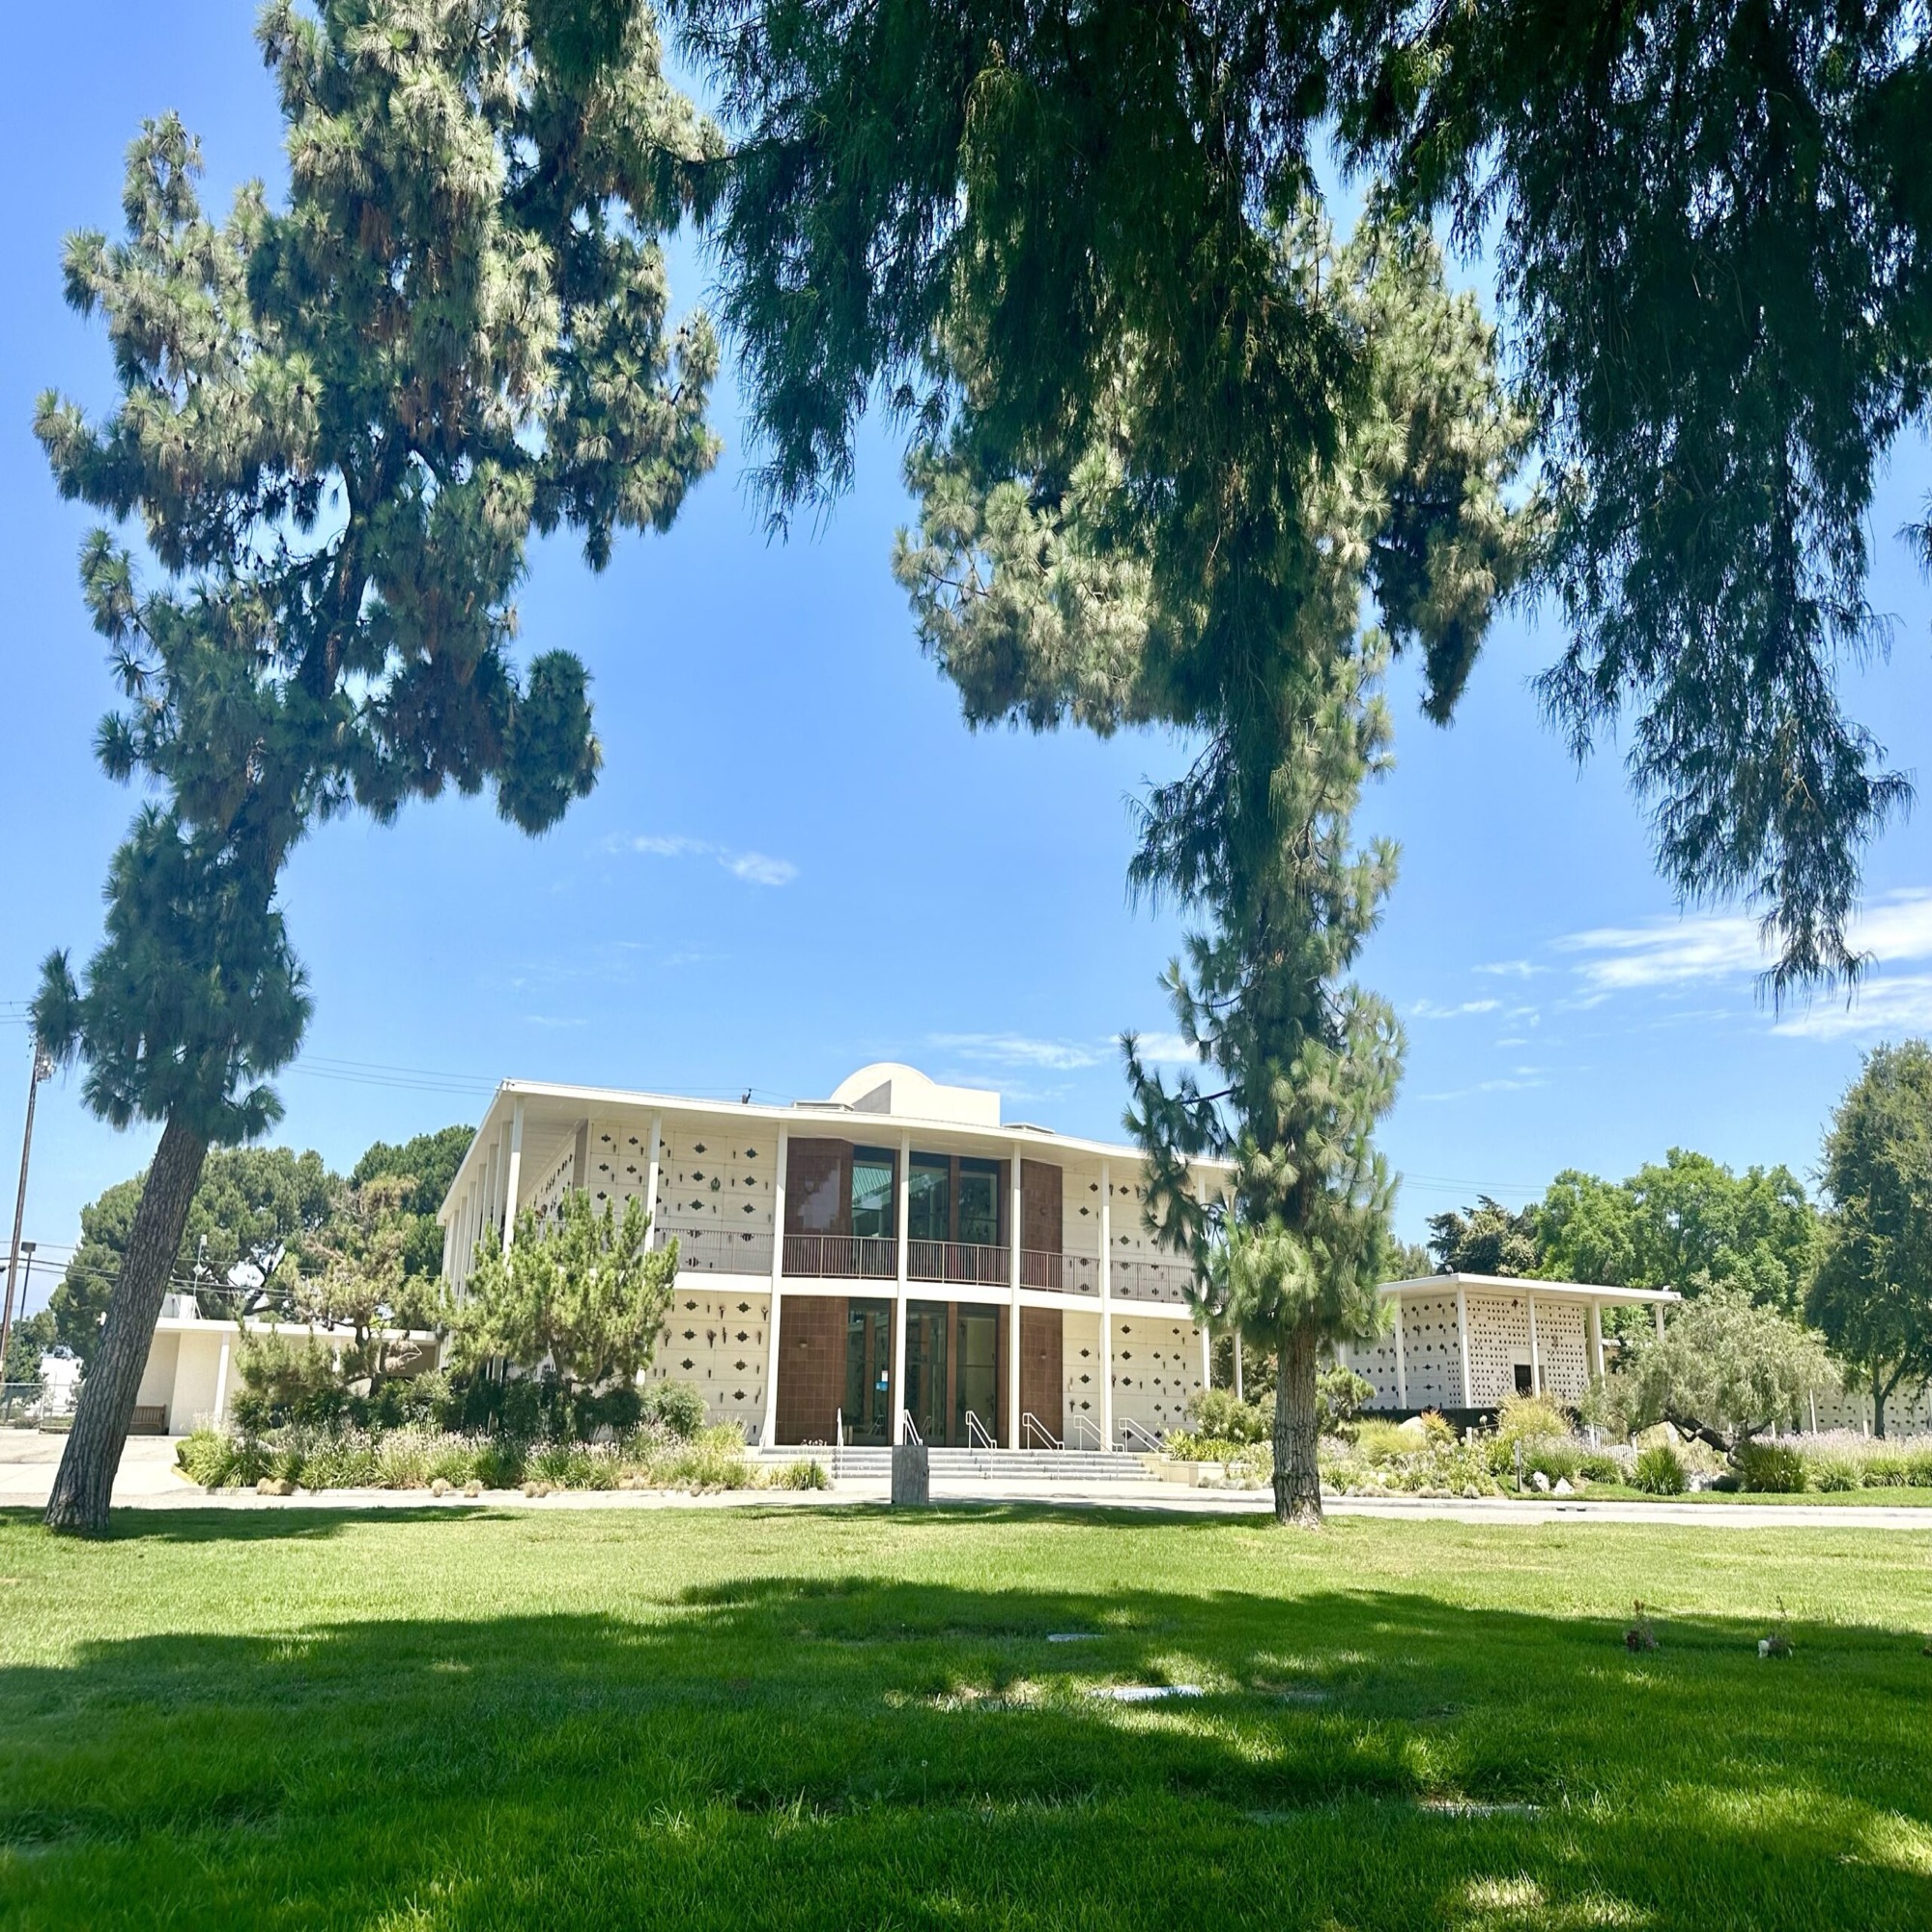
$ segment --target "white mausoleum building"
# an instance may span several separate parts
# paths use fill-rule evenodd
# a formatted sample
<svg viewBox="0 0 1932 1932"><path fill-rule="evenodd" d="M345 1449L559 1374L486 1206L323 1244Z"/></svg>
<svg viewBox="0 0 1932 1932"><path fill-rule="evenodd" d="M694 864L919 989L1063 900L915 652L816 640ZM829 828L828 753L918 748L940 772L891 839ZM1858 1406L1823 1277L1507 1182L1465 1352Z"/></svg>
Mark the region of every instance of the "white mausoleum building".
<svg viewBox="0 0 1932 1932"><path fill-rule="evenodd" d="M1541 1393L1573 1405L1606 1365L1602 1315L1607 1307L1648 1306L1661 1335L1666 1307L1682 1298L1673 1291L1658 1291L1451 1272L1384 1284L1379 1293L1393 1311L1389 1327L1377 1344L1342 1349L1339 1358L1375 1385L1374 1409L1411 1412L1430 1409L1481 1412L1495 1409L1512 1394Z"/></svg>
<svg viewBox="0 0 1932 1932"><path fill-rule="evenodd" d="M737 1420L757 1444L899 1441L910 1428L928 1444L1022 1448L1151 1446L1163 1432L1186 1426L1186 1404L1208 1379L1208 1346L1186 1302L1191 1269L1144 1228L1139 1151L1003 1122L998 1094L941 1085L906 1065L880 1063L851 1075L829 1099L769 1107L512 1080L497 1089L442 1208L445 1277L461 1292L479 1241L507 1242L520 1211L552 1211L568 1188L584 1188L598 1207L641 1199L657 1242L678 1241L677 1293L650 1375L696 1382L714 1420ZM1196 1181L1211 1191L1220 1170L1206 1165Z"/></svg>

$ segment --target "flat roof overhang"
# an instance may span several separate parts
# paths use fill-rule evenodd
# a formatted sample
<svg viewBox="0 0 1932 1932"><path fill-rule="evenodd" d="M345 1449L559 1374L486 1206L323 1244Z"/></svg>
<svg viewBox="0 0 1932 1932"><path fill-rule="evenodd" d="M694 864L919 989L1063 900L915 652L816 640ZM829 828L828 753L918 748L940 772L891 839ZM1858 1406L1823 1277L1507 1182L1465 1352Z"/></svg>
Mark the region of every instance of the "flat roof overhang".
<svg viewBox="0 0 1932 1932"><path fill-rule="evenodd" d="M1143 1156L1140 1148L1066 1136L1028 1123L992 1126L862 1111L830 1102L809 1101L793 1105L708 1100L674 1094L506 1079L492 1097L436 1218L446 1226L455 1202L482 1159L489 1132L520 1099L525 1105L525 1132L571 1133L580 1120L602 1113L668 1113L718 1122L722 1128L746 1123L784 1128L808 1135L879 1144L910 1132L934 1149L999 1151L1016 1149L1126 1162L1137 1170ZM1226 1170L1228 1164L1203 1160L1194 1164L1204 1175ZM546 1151L558 1151L561 1138L550 1140Z"/></svg>
<svg viewBox="0 0 1932 1932"><path fill-rule="evenodd" d="M1451 1272L1412 1278L1382 1284L1378 1292L1383 1295L1401 1297L1428 1293L1440 1293L1445 1289L1475 1290L1490 1293L1533 1294L1540 1298L1635 1304L1676 1303L1684 1299L1679 1292L1514 1277L1499 1277L1467 1272Z"/></svg>

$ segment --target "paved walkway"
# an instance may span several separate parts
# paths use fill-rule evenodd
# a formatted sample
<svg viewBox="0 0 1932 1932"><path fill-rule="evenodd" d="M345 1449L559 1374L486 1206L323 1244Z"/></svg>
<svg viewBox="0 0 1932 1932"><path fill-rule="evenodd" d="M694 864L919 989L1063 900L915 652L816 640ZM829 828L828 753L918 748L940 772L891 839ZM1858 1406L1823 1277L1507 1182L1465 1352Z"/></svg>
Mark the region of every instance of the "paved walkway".
<svg viewBox="0 0 1932 1932"><path fill-rule="evenodd" d="M1833 1527L1907 1530L1932 1535L1932 1506L1763 1502L1597 1501L1541 1497L1467 1500L1329 1498L1330 1515L1525 1524L1626 1522L1671 1523L1719 1528ZM262 1497L251 1492L204 1492L178 1474L172 1438L133 1437L128 1441L115 1488L115 1505L147 1509L379 1509L476 1506L459 1494L438 1499L421 1491L302 1492L287 1498ZM1272 1507L1266 1492L1208 1492L1156 1481L1069 1483L958 1477L933 1482L934 1503L1042 1504L1197 1515L1264 1516ZM490 1492L476 1501L490 1506L527 1509L667 1509L884 1504L888 1486L878 1478L843 1481L832 1492L767 1490L692 1494L676 1492L568 1492L533 1499L515 1492ZM63 1436L0 1431L0 1507L43 1507L65 1441Z"/></svg>

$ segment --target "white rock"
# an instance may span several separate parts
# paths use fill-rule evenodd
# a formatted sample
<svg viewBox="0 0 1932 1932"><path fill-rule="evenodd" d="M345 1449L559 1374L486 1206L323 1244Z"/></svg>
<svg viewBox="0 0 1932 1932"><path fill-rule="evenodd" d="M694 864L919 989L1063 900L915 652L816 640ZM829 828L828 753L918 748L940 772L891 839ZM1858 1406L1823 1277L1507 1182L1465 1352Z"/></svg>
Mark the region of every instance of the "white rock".
<svg viewBox="0 0 1932 1932"><path fill-rule="evenodd" d="M1567 1478L1559 1477L1553 1488L1553 1493L1559 1495L1569 1495L1574 1493L1574 1490Z"/></svg>

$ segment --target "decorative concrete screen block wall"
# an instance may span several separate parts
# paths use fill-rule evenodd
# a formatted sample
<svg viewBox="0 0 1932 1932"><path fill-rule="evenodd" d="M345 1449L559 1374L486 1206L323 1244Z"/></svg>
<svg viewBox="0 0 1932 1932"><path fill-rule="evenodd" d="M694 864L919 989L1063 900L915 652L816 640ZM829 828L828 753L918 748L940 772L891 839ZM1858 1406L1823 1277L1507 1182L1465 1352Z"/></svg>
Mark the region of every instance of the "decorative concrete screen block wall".
<svg viewBox="0 0 1932 1932"><path fill-rule="evenodd" d="M671 1379L693 1382L705 1397L708 1422L735 1421L751 1433L763 1417L769 1294L722 1292L682 1279L646 1378L646 1385Z"/></svg>
<svg viewBox="0 0 1932 1932"><path fill-rule="evenodd" d="M588 1172L586 1183L593 1205L600 1212L610 1202L620 1218L630 1198L643 1199L647 1191L649 1155L647 1123L592 1120L588 1131Z"/></svg>
<svg viewBox="0 0 1932 1932"><path fill-rule="evenodd" d="M1873 1417L1872 1398L1869 1389L1849 1392L1818 1392L1805 1406L1799 1419L1801 1428L1810 1428L1814 1409L1817 1428L1822 1431L1840 1430L1869 1434ZM1932 1384L1915 1389L1905 1388L1894 1394L1887 1406L1887 1433L1892 1436L1932 1434Z"/></svg>
<svg viewBox="0 0 1932 1932"><path fill-rule="evenodd" d="M1346 1356L1347 1365L1371 1382L1375 1393L1367 1406L1373 1409L1393 1409L1399 1406L1399 1380L1396 1344L1392 1325L1374 1345L1350 1344Z"/></svg>
<svg viewBox="0 0 1932 1932"><path fill-rule="evenodd" d="M1187 1427L1186 1402L1201 1388L1202 1353L1198 1330L1187 1322L1119 1310L1116 1306L1113 1323L1113 1406L1116 1424L1131 1419L1157 1434Z"/></svg>
<svg viewBox="0 0 1932 1932"><path fill-rule="evenodd" d="M541 1177L529 1205L541 1224L549 1225L555 1219L563 1197L575 1184L575 1140L567 1138L559 1153L554 1156Z"/></svg>
<svg viewBox="0 0 1932 1932"><path fill-rule="evenodd" d="M1485 1408L1497 1406L1516 1390L1516 1365L1529 1363L1529 1335L1526 1298L1521 1296L1483 1295L1471 1293L1465 1296L1469 1320L1469 1349L1473 1400L1470 1406Z"/></svg>
<svg viewBox="0 0 1932 1932"><path fill-rule="evenodd" d="M1437 1296L1405 1298L1402 1302L1403 1352L1407 1406L1414 1409L1466 1407L1462 1389L1461 1355L1456 1298L1453 1293ZM1394 1383L1394 1340L1392 1331L1388 1339L1391 1391Z"/></svg>
<svg viewBox="0 0 1932 1932"><path fill-rule="evenodd" d="M739 1273L768 1277L772 1266L777 1141L723 1125L715 1130L667 1126L660 1143L658 1226L681 1239L681 1271Z"/></svg>
<svg viewBox="0 0 1932 1932"><path fill-rule="evenodd" d="M1072 1444L1075 1415L1090 1415L1097 1431L1102 1409L1099 1325L1099 1315L1068 1310L1063 1314L1063 1361L1065 1380L1064 1411ZM1080 1446L1093 1446L1093 1432L1079 1431Z"/></svg>
<svg viewBox="0 0 1932 1932"><path fill-rule="evenodd" d="M1543 1392L1562 1402L1576 1402L1586 1391L1589 1379L1586 1309L1577 1303L1538 1300L1535 1307L1537 1353Z"/></svg>

